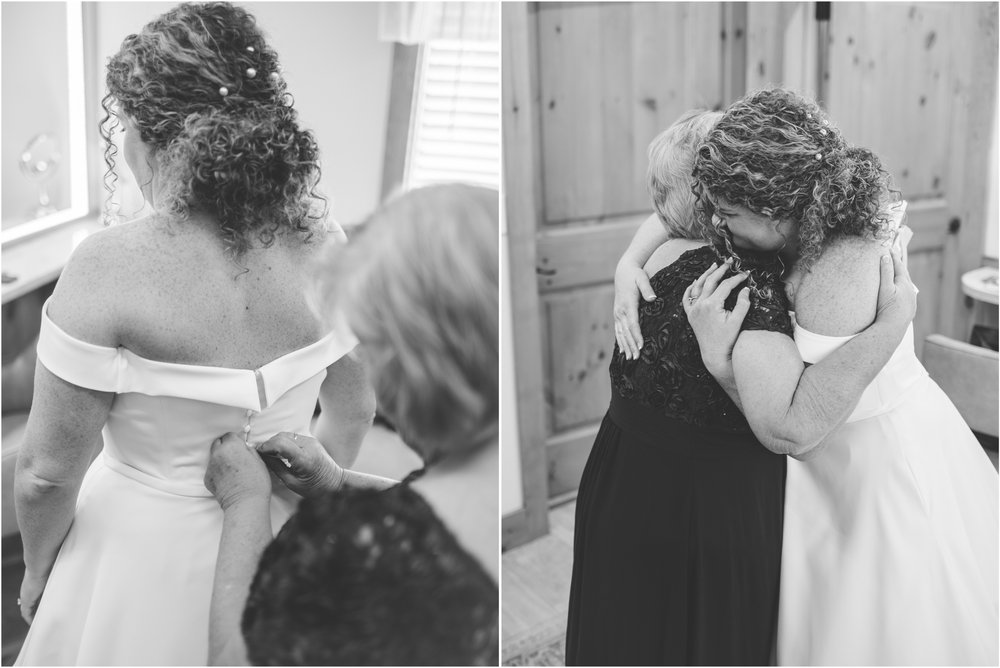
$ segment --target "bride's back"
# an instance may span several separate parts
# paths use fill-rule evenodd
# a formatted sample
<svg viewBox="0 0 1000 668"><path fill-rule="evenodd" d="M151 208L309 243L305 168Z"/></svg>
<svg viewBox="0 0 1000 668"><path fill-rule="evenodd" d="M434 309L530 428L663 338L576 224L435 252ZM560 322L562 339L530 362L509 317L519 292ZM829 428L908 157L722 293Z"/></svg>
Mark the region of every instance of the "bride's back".
<svg viewBox="0 0 1000 668"><path fill-rule="evenodd" d="M309 308L306 295L313 270L337 235L324 231L323 199L314 191L319 178L319 151L312 133L301 127L275 53L246 9L226 3L183 3L151 21L137 34L128 36L108 64L103 133L109 143L106 155L110 175L117 169L112 135L119 127L124 131L120 153L156 214L131 223L115 225L87 239L76 251L53 297L50 316L70 334L99 345L120 346L148 360L204 366L255 369L284 354L313 343L326 333L318 315Z"/></svg>
<svg viewBox="0 0 1000 668"><path fill-rule="evenodd" d="M297 238L280 238L269 248L252 249L235 259L213 237L212 229L197 228L183 232L172 232L154 225L136 226L135 234L147 237L149 255L134 276L133 289L118 297L128 304L130 316L121 321L121 344L143 357L164 361L235 368L255 369L286 353L315 342L326 333L320 319L307 302L310 280L329 240L302 241Z"/></svg>
<svg viewBox="0 0 1000 668"><path fill-rule="evenodd" d="M309 285L334 241L332 234L305 242L297 237L280 237L268 248L254 248L237 257L226 251L209 221L195 219L171 223L152 217L102 230L81 244L58 285L49 315L70 333L96 345L121 346L143 358L156 361L205 366L255 369L285 354L311 344L326 334L320 315L308 304Z"/></svg>

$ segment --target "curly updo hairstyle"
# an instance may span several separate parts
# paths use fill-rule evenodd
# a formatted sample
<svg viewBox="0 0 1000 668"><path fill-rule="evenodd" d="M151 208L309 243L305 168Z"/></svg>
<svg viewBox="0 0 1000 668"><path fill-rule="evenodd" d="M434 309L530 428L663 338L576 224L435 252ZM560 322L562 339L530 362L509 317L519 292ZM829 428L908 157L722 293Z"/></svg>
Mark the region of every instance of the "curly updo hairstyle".
<svg viewBox="0 0 1000 668"><path fill-rule="evenodd" d="M741 206L775 221L792 220L798 224L798 250L800 263L807 267L820 254L826 239L837 236L855 236L867 238L884 238L891 232L885 206L899 195L890 189L888 173L884 170L878 157L869 150L848 144L838 130L815 103L785 89L775 88L753 92L729 107L698 150L694 170L695 184L702 224L711 242L731 243L727 231L711 224L715 208L711 198L721 198L731 205Z"/></svg>
<svg viewBox="0 0 1000 668"><path fill-rule="evenodd" d="M320 176L318 147L311 132L301 129L279 67L277 54L266 42L252 14L227 2L183 3L147 24L139 34L129 35L107 66L108 93L101 103L107 114L100 130L107 143L105 187L112 190L116 148L110 138L118 123L117 113L124 113L132 122L142 141L153 149L163 187L158 194L157 211L185 220L192 210L212 216L218 221L220 234L229 249L239 256L256 242L269 247L279 234L292 231L307 240L326 217L326 200L314 190Z"/></svg>

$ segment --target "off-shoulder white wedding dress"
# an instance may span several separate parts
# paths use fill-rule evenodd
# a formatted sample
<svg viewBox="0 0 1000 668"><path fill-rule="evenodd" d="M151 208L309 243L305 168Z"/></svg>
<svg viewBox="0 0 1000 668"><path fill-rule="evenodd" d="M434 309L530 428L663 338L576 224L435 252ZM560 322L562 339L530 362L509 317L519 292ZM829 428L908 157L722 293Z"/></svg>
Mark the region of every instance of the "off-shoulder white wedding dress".
<svg viewBox="0 0 1000 668"><path fill-rule="evenodd" d="M44 306L37 358L51 372L71 384L116 394L103 432L104 448L86 474L78 497L75 519L58 555L17 663L25 665L205 665L208 657L208 615L222 520L221 508L203 483L211 442L228 431L244 434L252 442L265 440L280 431L307 433L327 367L351 350L357 341L347 332L334 331L322 339L253 370L166 363L145 359L123 348L102 347L75 339L49 320ZM289 500L272 498L272 525L276 532L292 510Z"/></svg>
<svg viewBox="0 0 1000 668"><path fill-rule="evenodd" d="M952 403L929 377L914 354L912 325L891 359L865 391L851 416L813 456L803 461L788 459L780 587L778 661L782 665L998 665L998 474ZM804 361L815 364L852 337L820 336L795 325L795 340Z"/></svg>

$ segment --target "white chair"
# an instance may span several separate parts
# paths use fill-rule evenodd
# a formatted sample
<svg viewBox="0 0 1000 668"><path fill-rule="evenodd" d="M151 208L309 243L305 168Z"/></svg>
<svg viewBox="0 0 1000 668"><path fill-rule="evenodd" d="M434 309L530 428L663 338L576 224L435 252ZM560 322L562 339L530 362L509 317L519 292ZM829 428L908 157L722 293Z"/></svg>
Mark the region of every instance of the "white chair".
<svg viewBox="0 0 1000 668"><path fill-rule="evenodd" d="M923 363L931 377L949 397L973 431L996 439L1000 430L1000 391L998 387L998 373L1000 356L998 352L959 341L937 334L932 334L926 338L923 350ZM996 467L997 465L997 451L986 449Z"/></svg>

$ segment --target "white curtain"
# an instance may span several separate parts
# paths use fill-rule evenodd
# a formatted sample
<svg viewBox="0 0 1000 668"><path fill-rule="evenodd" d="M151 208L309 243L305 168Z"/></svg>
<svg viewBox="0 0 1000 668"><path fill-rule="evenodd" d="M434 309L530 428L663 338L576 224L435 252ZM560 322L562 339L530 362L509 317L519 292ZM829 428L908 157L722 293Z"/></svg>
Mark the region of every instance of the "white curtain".
<svg viewBox="0 0 1000 668"><path fill-rule="evenodd" d="M385 2L380 5L379 36L381 40L412 44L419 44L434 40L499 41L500 8L498 2Z"/></svg>

